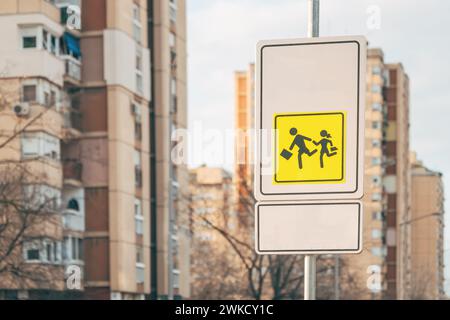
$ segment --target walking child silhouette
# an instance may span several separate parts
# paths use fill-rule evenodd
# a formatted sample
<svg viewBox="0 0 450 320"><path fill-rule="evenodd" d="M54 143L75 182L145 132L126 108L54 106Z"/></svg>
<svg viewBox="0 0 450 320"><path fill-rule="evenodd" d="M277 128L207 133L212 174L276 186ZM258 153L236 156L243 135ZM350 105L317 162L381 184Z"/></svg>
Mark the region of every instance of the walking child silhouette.
<svg viewBox="0 0 450 320"><path fill-rule="evenodd" d="M290 130L290 134L294 136L295 136L293 141L289 149L291 152L296 145L298 148L298 161L299 169L303 169L302 159L302 155L305 154L309 156L310 157L316 153L317 149L310 151L307 147L305 143L305 141L312 141L312 139L308 137L298 134L297 135L298 132L296 128L291 128Z"/></svg>
<svg viewBox="0 0 450 320"><path fill-rule="evenodd" d="M325 154L329 157L335 156L338 152L334 152L338 149L335 147L333 147L333 143L330 139L332 138L330 134L325 130L320 131L320 136L324 138L317 142L313 140L313 142L316 146L321 145L320 158L320 167L324 169L324 162L323 160ZM332 152L328 149L328 144L330 144L331 150Z"/></svg>

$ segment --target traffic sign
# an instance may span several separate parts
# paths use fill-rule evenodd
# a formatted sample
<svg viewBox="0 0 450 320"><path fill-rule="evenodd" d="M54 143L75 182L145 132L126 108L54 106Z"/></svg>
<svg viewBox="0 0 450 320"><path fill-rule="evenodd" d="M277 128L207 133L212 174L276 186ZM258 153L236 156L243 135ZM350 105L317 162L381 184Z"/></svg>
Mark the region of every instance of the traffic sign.
<svg viewBox="0 0 450 320"><path fill-rule="evenodd" d="M275 146L274 159L275 163L274 184L305 184L328 183L345 183L345 177L344 171L345 165L344 159L345 141L345 111L341 112L303 113L293 113L275 114Z"/></svg>
<svg viewBox="0 0 450 320"><path fill-rule="evenodd" d="M256 199L260 201L360 199L363 195L365 81L367 46L364 36L350 37L309 38L305 39L260 41L257 46L256 83L255 108L256 146L254 191Z"/></svg>
<svg viewBox="0 0 450 320"><path fill-rule="evenodd" d="M257 203L255 207L255 237L256 251L260 254L330 254L359 253L362 249L362 204L358 201L341 200L337 201L326 201L292 202L288 201L276 202L271 201Z"/></svg>

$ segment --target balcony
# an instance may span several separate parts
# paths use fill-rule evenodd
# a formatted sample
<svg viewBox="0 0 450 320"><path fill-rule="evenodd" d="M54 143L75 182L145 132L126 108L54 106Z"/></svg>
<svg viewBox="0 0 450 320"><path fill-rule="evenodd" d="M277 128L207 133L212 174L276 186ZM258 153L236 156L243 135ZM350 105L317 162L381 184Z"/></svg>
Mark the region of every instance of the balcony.
<svg viewBox="0 0 450 320"><path fill-rule="evenodd" d="M67 209L63 211L63 229L78 232L84 232L85 230L85 221L84 216L82 212L71 209Z"/></svg>
<svg viewBox="0 0 450 320"><path fill-rule="evenodd" d="M80 233L85 231L85 212L84 189L81 187L65 186L63 190L63 211L62 209L63 227L66 234L75 232ZM81 238L79 234L74 236L77 238Z"/></svg>
<svg viewBox="0 0 450 320"><path fill-rule="evenodd" d="M64 81L71 84L76 86L80 85L81 79L81 62L73 57L69 55L61 56L64 61L65 65L65 70Z"/></svg>

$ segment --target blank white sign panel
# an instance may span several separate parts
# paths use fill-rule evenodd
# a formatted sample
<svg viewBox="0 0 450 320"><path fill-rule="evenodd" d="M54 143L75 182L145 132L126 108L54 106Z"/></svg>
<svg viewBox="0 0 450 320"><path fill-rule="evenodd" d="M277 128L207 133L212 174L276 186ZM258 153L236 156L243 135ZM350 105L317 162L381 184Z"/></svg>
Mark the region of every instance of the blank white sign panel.
<svg viewBox="0 0 450 320"><path fill-rule="evenodd" d="M263 254L316 254L339 253L359 253L362 249L362 204L358 201L334 202L315 202L296 203L270 202L258 203L255 208L256 216L256 248L258 253Z"/></svg>

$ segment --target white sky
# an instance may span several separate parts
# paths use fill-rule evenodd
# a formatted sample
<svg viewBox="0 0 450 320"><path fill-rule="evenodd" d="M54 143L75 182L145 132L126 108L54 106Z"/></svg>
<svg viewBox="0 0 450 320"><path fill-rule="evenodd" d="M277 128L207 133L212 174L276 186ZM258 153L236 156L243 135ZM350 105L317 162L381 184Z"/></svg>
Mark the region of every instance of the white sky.
<svg viewBox="0 0 450 320"><path fill-rule="evenodd" d="M368 38L370 47L381 47L385 54L385 62L401 62L410 78L411 101L410 122L411 149L417 151L419 157L428 168L443 172L447 199L450 199L450 105L450 43L448 33L450 29L450 0L321 0L320 32L321 36L362 34ZM248 64L254 61L256 41L263 39L306 37L306 0L188 0L189 123L191 129L200 124L205 129L231 130L234 125L234 71L246 69ZM381 11L380 28L369 30L367 26L368 10L372 6L378 6ZM233 152L232 143L225 146L226 159L225 168L232 169ZM191 161L190 165L198 165L204 162L210 165L224 165L204 158ZM447 214L446 222L449 227L446 231L446 256L450 257L449 235L450 221Z"/></svg>

